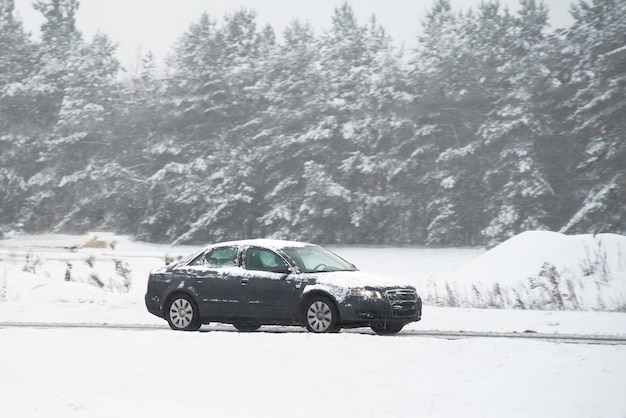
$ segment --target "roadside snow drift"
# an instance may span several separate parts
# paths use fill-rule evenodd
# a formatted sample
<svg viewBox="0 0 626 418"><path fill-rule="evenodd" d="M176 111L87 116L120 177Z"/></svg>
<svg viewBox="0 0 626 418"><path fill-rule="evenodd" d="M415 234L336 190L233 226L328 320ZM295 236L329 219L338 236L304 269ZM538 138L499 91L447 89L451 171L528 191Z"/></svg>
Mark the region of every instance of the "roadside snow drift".
<svg viewBox="0 0 626 418"><path fill-rule="evenodd" d="M626 311L626 237L612 234L567 236L556 232L534 231L520 234L481 255L453 272L436 277L428 283L427 300L434 304L471 307L570 310Z"/></svg>

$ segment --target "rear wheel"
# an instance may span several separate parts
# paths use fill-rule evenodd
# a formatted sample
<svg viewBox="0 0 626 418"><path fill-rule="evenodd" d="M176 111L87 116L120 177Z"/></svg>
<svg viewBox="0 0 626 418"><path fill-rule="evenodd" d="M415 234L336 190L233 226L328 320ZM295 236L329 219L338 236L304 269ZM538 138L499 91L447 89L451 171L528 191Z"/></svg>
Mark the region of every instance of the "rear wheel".
<svg viewBox="0 0 626 418"><path fill-rule="evenodd" d="M192 331L197 331L201 326L198 310L195 303L191 297L186 295L181 294L173 296L168 305L166 311L166 319L169 325L173 330Z"/></svg>
<svg viewBox="0 0 626 418"><path fill-rule="evenodd" d="M371 328L376 334L381 335L394 335L400 332L403 328L404 324L400 323L382 323L380 324L372 325Z"/></svg>
<svg viewBox="0 0 626 418"><path fill-rule="evenodd" d="M311 332L319 333L332 332L338 332L340 328L338 311L334 303L329 298L321 296L317 296L310 299L305 303L304 310L304 320L306 328Z"/></svg>

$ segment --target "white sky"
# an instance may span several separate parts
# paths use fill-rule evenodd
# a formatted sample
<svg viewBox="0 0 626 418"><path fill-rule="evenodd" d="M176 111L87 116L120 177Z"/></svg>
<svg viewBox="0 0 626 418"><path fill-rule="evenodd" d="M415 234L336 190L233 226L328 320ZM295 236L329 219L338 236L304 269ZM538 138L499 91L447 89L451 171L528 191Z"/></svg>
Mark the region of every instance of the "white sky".
<svg viewBox="0 0 626 418"><path fill-rule="evenodd" d="M328 28L335 8L346 0L81 0L77 16L77 26L88 41L98 30L118 44L118 57L124 65L131 65L137 62L138 53L152 51L160 60L169 53L175 41L188 29L190 24L197 22L204 11L219 20L227 13L231 13L243 7L257 11L259 25L270 23L279 36L287 24L296 18L311 23L318 35ZM413 46L425 12L431 7L435 0L349 0L360 22L365 23L373 13L385 29L397 43L409 47ZM573 0L543 0L551 12L550 22L553 28L563 27L572 23L568 10ZM37 35L43 19L40 13L33 10L31 0L15 0L15 6L28 31ZM466 10L479 4L483 0L451 0L453 8ZM519 8L519 0L500 0L501 4L507 5L512 12Z"/></svg>

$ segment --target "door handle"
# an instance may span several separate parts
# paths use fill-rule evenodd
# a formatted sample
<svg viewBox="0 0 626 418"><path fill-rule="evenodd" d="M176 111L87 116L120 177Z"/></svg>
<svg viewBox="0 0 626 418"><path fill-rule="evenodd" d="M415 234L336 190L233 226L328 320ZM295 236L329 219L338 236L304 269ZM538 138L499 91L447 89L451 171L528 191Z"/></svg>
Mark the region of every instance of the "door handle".
<svg viewBox="0 0 626 418"><path fill-rule="evenodd" d="M249 279L245 278L247 279L242 279L240 280L240 284L243 286L247 286L249 283Z"/></svg>
<svg viewBox="0 0 626 418"><path fill-rule="evenodd" d="M215 278L217 277L217 272L215 271L207 271L202 273L201 273L193 275L193 276L197 282L201 282L206 279Z"/></svg>

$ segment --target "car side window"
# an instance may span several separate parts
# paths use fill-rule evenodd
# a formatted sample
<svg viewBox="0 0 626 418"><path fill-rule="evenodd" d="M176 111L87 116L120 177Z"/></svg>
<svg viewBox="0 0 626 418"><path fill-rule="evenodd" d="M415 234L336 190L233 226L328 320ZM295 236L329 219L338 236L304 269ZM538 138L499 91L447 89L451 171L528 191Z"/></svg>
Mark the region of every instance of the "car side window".
<svg viewBox="0 0 626 418"><path fill-rule="evenodd" d="M186 264L188 266L202 266L204 263L204 258L205 254L203 253L194 258L194 259Z"/></svg>
<svg viewBox="0 0 626 418"><path fill-rule="evenodd" d="M213 267L211 268L220 267L237 266L237 262L238 246L227 246L225 247L221 247L215 248L194 258L188 265L191 266L196 266Z"/></svg>
<svg viewBox="0 0 626 418"><path fill-rule="evenodd" d="M287 267L287 265L282 258L272 251L265 249L252 247L246 250L245 267L247 270L264 271L274 271L278 266Z"/></svg>
<svg viewBox="0 0 626 418"><path fill-rule="evenodd" d="M228 246L226 247L219 247L212 250L208 252L205 256L205 260L204 265L208 267L222 267L237 266L237 261L238 247L234 246Z"/></svg>

